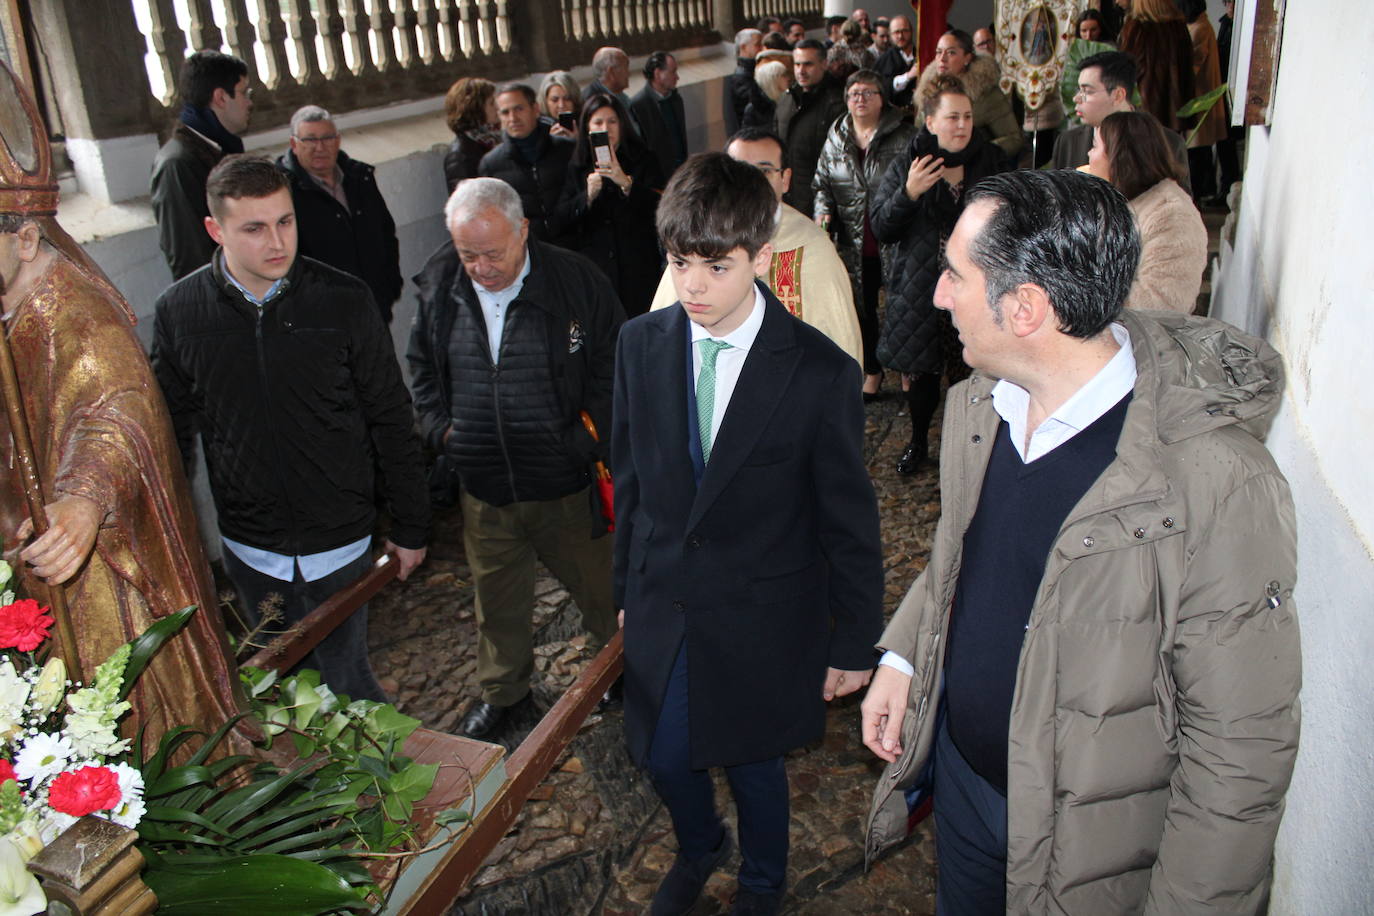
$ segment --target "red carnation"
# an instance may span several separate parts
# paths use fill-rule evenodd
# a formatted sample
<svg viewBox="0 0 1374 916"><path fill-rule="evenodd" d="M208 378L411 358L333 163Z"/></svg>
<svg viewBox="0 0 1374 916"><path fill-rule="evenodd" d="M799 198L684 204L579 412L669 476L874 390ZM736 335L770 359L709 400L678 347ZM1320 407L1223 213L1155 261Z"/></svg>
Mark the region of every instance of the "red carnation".
<svg viewBox="0 0 1374 916"><path fill-rule="evenodd" d="M39 606L37 601L32 599L22 599L0 609L0 648L15 648L24 652L34 651L49 635L48 631L55 621L45 613L49 608Z"/></svg>
<svg viewBox="0 0 1374 916"><path fill-rule="evenodd" d="M8 760L0 758L0 784L10 780L17 780L17 776L14 770L12 763Z"/></svg>
<svg viewBox="0 0 1374 916"><path fill-rule="evenodd" d="M105 767L86 766L74 771L65 772L54 778L49 790L49 803L52 808L63 813L79 817L98 811L112 809L120 803L122 797L117 776L113 771Z"/></svg>

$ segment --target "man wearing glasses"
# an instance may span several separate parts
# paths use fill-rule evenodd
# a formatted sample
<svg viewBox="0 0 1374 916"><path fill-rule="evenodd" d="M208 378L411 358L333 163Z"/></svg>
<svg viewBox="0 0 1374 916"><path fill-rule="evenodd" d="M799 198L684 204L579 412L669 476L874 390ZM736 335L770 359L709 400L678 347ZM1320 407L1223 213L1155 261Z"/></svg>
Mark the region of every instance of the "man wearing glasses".
<svg viewBox="0 0 1374 916"><path fill-rule="evenodd" d="M328 110L309 104L296 111L291 120L290 148L276 163L288 174L298 227L299 253L323 262L365 281L385 322L389 323L403 284L399 263L399 249L395 223L375 181L374 166L353 159L341 151L341 138Z"/></svg>
<svg viewBox="0 0 1374 916"><path fill-rule="evenodd" d="M910 20L905 16L896 16L890 20L889 29L890 46L880 55L874 67L885 79L885 88L888 92L890 105L899 108L910 108L912 104L912 92L920 73L913 38L913 30Z"/></svg>

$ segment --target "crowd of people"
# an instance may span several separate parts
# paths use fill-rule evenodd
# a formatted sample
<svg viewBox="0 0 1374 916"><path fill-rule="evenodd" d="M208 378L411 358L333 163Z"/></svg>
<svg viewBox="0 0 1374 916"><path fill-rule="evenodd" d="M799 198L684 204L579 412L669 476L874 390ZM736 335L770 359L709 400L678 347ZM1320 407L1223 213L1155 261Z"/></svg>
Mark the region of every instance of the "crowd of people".
<svg viewBox="0 0 1374 916"><path fill-rule="evenodd" d="M715 813L707 767L724 766L740 812L740 914L779 911L787 862L786 752L818 736L825 701L865 688L864 742L893 767L875 798L869 854L897 840L921 778L960 788L939 802L941 911L973 914L1009 908L1101 911L1259 900L1296 732L1290 514L1283 481L1247 425L1269 416L1281 378L1264 343L1192 317L1208 244L1196 199L1221 192L1208 150L1227 136L1176 116L1181 104L1219 79L1217 44L1198 2L1134 0L1077 17L1081 41L1121 43L1080 62L1074 111L1020 112L999 86L996 35L948 30L923 68L909 18L834 17L817 39L799 21L767 18L735 35L736 67L721 91L730 138L723 153L696 152L673 53L647 55L642 90L629 97L631 59L618 47L597 50L587 86L562 69L533 84L463 77L445 95L448 239L422 266L404 385L386 327L402 288L395 226L369 165L345 155L335 118L312 104L292 116L289 149L275 161L241 152L252 106L247 66L225 53L198 51L182 69L180 121L153 168L153 201L174 285L158 300L153 362L188 467L199 435L220 520L226 569L249 606L274 591L295 620L366 566L379 503L392 519L385 547L406 577L425 557L432 506L460 505L478 620L478 699L458 730L489 739L530 696L534 570L540 561L572 592L595 649L624 627L626 738L669 809L681 848L651 912L686 913L734 844ZM931 424L948 388L940 473L947 501L930 564L881 636L882 568L876 501L863 457L863 404L882 396L885 370L899 378L912 430L895 470L907 476L931 465ZM350 695L378 698L360 613L321 644L311 662ZM1094 844L1093 797L1124 833ZM613 506L589 483L597 459L616 475ZM1053 733L1062 726L1092 759L1080 766ZM1217 786L1232 754L1247 790ZM1220 835L1234 868L1199 848ZM1261 761L1246 736L1264 734L1276 749ZM1032 708L1013 703L1013 687L1033 684ZM1075 667L1055 690L1058 651ZM1039 667L1018 674L1022 642Z"/></svg>

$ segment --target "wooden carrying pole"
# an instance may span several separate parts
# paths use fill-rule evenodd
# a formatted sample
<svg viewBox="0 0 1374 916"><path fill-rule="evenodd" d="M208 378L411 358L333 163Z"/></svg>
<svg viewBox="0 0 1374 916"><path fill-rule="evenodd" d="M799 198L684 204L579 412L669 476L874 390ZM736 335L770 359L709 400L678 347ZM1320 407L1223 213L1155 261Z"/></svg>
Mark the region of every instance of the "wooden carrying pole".
<svg viewBox="0 0 1374 916"><path fill-rule="evenodd" d="M4 401L14 443L19 475L36 537L40 536L49 529L41 483L37 472L32 439L23 407L17 374L6 330L0 321L0 395ZM60 651L71 680L84 682L76 637L72 626L64 589L61 585L46 584L49 606L57 625Z"/></svg>

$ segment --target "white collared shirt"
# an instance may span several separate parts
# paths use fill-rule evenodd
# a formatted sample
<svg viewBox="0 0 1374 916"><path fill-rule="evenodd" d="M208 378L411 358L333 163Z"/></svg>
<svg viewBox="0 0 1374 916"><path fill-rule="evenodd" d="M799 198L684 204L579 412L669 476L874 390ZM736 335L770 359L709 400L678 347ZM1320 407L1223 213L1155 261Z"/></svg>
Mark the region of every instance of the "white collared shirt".
<svg viewBox="0 0 1374 916"><path fill-rule="evenodd" d="M493 364L499 364L499 352L505 319L510 303L518 296L531 269L528 247L521 272L511 285L499 291L489 291L476 282L472 283L487 327L489 348Z"/></svg>
<svg viewBox="0 0 1374 916"><path fill-rule="evenodd" d="M715 441L750 348L753 344L761 327L765 312L765 298L756 282L754 286L754 303L750 314L740 326L730 333L719 338L715 338L703 327L689 320L692 344L694 384L698 381L702 365L702 357L697 342L705 339L718 339L729 344L729 348L720 351L717 357L714 406L712 419L711 442Z"/></svg>
<svg viewBox="0 0 1374 916"><path fill-rule="evenodd" d="M1028 463L1042 457L1068 441L1105 414L1133 389L1137 378L1137 370L1128 330L1120 323L1112 323L1109 328L1120 349L1091 379L1034 430L1027 448L1025 437L1030 396L1025 389L1004 379L998 382L992 390L993 408L1009 426L1010 438L1023 462ZM910 676L914 675L914 668L904 657L887 650L879 662Z"/></svg>
<svg viewBox="0 0 1374 916"><path fill-rule="evenodd" d="M893 79L893 90L896 92L901 92L906 89L910 83L912 78L905 73L897 75ZM899 54L902 56L904 62L908 68L915 62L915 58L914 54L909 55L904 51L898 49Z"/></svg>

